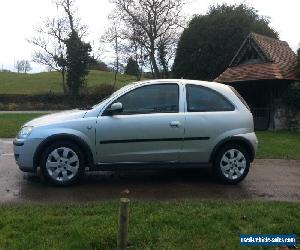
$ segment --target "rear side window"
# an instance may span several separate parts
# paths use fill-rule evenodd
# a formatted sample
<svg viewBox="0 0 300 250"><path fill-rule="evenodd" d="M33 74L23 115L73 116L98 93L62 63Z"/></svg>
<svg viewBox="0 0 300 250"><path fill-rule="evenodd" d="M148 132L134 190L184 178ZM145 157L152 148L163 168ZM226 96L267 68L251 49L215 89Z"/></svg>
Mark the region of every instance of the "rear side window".
<svg viewBox="0 0 300 250"><path fill-rule="evenodd" d="M224 96L217 92L206 87L194 85L186 85L187 95L187 108L188 112L203 112L226 111L233 111L235 108Z"/></svg>
<svg viewBox="0 0 300 250"><path fill-rule="evenodd" d="M247 108L250 112L250 108L246 101L244 99L238 92L234 87L230 86L231 89L240 100Z"/></svg>

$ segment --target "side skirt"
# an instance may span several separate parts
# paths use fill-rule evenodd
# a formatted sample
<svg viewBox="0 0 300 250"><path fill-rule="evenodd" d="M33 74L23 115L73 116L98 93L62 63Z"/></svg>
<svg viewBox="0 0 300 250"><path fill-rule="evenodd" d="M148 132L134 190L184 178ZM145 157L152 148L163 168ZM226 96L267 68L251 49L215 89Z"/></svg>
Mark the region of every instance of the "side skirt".
<svg viewBox="0 0 300 250"><path fill-rule="evenodd" d="M101 163L97 164L92 167L89 168L90 171L105 171L126 170L151 170L170 169L187 169L204 168L208 168L212 167L212 164L207 162L181 162L183 163L177 162L127 162L121 163Z"/></svg>

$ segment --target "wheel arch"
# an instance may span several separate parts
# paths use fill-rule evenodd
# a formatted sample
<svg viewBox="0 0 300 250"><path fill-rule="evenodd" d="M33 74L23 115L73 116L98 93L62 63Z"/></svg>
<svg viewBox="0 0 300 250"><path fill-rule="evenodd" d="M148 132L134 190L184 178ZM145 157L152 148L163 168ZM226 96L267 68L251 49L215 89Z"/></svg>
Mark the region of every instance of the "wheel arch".
<svg viewBox="0 0 300 250"><path fill-rule="evenodd" d="M251 163L254 159L255 155L255 151L253 147L249 141L243 137L241 136L230 136L232 137L228 137L222 140L214 147L210 156L209 161L210 163L214 163L213 162L217 153L221 148L230 143L234 143L238 144L242 146L249 152L250 161Z"/></svg>
<svg viewBox="0 0 300 250"><path fill-rule="evenodd" d="M36 150L34 154L33 160L34 170L39 166L40 160L41 155L44 149L49 145L55 142L65 140L65 141L69 141L79 146L83 153L86 161L86 164L89 166L93 165L94 163L93 155L91 150L89 146L84 140L77 136L69 134L56 134L58 135L53 135L48 137L40 143Z"/></svg>

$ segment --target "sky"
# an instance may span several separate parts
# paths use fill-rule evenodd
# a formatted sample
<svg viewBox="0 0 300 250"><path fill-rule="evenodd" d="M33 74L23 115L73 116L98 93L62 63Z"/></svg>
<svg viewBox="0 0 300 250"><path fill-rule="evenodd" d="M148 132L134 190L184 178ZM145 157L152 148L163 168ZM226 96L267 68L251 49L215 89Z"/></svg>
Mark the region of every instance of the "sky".
<svg viewBox="0 0 300 250"><path fill-rule="evenodd" d="M0 0L0 28L1 32L0 43L0 68L14 70L14 65L17 60L25 59L31 61L32 57L35 47L28 43L26 39L31 38L34 34L34 28L46 17L55 16L56 8L51 0ZM184 15L190 17L195 14L202 14L206 13L210 5L226 3L231 4L246 3L257 9L259 14L270 17L271 19L271 25L275 30L279 32L280 39L288 42L292 49L296 51L300 43L300 32L298 31L300 22L300 17L299 13L300 5L300 0L204 0L190 0L190 3L185 6L184 11ZM97 49L99 39L108 25L108 21L107 17L113 9L113 5L107 0L76 0L76 4L78 9L78 14L84 24L88 26L89 34L87 38ZM31 62L32 72L44 71L45 67L36 64ZM100 58L108 62L110 58Z"/></svg>

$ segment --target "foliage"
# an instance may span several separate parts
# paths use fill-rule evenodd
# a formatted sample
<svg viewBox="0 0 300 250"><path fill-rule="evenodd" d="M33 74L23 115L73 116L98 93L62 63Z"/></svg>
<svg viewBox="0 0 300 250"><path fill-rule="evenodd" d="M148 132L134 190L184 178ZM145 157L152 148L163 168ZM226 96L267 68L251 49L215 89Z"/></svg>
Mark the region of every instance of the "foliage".
<svg viewBox="0 0 300 250"><path fill-rule="evenodd" d="M18 60L16 63L15 67L18 73L26 73L32 70L31 66L28 60Z"/></svg>
<svg viewBox="0 0 300 250"><path fill-rule="evenodd" d="M86 43L81 40L76 31L73 31L70 36L66 41L67 53L66 61L67 75L67 82L69 94L74 101L76 97L78 97L80 89L84 86L85 82L85 76L88 75L88 66L90 61L90 57L91 47L89 43Z"/></svg>
<svg viewBox="0 0 300 250"><path fill-rule="evenodd" d="M298 82L297 82L289 85L287 92L285 96L285 100L287 104L300 110L300 83Z"/></svg>
<svg viewBox="0 0 300 250"><path fill-rule="evenodd" d="M162 72L162 78L168 78L169 76L169 69L167 59L167 46L163 43L162 42L158 44L158 56L159 62L163 69Z"/></svg>
<svg viewBox="0 0 300 250"><path fill-rule="evenodd" d="M52 2L56 5L57 9L61 9L63 12L63 16L46 17L40 25L36 27L36 35L32 38L28 39L28 42L36 46L36 50L33 55L33 61L40 64L45 65L50 70L59 71L61 75L61 80L63 89L65 94L68 94L69 92L68 86L66 85L65 78L67 67L67 50L66 43L70 36L75 31L81 39L87 32L87 28L85 25L81 25L80 20L76 15L75 0L56 0Z"/></svg>
<svg viewBox="0 0 300 250"><path fill-rule="evenodd" d="M7 69L1 69L0 72L8 73L13 71L10 71L12 70Z"/></svg>
<svg viewBox="0 0 300 250"><path fill-rule="evenodd" d="M114 3L116 8L111 18L114 23L118 23L120 27L118 30L118 36L130 47L134 48L132 57L136 58L139 57L143 62L147 60L149 67L152 71L154 77L158 79L161 70L159 66L158 46L160 43L164 44L166 53L165 62L169 62L173 56L173 52L177 42L184 20L182 13L182 9L186 2L185 0L152 1L146 0L113 0L110 2ZM165 63L165 67L170 66ZM142 54L143 60L141 57Z"/></svg>
<svg viewBox="0 0 300 250"><path fill-rule="evenodd" d="M110 71L110 70L105 62L104 62L93 57L92 58L91 56L90 61L88 68L90 70L107 71L107 72Z"/></svg>
<svg viewBox="0 0 300 250"><path fill-rule="evenodd" d="M244 4L236 5L224 5L211 6L206 15L196 15L190 22L188 28L186 28L180 38L173 67L173 71L176 77L180 78L182 77L194 79L208 80L212 80L224 71L227 67L244 40L250 32L254 32L274 38L278 38L277 32L269 26L269 19L263 16L258 15L257 10Z"/></svg>
<svg viewBox="0 0 300 250"><path fill-rule="evenodd" d="M34 95L18 94L19 95L11 94L0 94L0 110L7 110L11 111L20 110L63 110L81 107L90 107L98 103L105 98L111 95L115 90L112 84L102 84L101 85L90 88L85 92L80 94L80 98L78 98L75 102L64 97L63 93L58 93L38 94Z"/></svg>
<svg viewBox="0 0 300 250"><path fill-rule="evenodd" d="M299 79L300 77L300 47L297 52L297 75Z"/></svg>
<svg viewBox="0 0 300 250"><path fill-rule="evenodd" d="M130 57L127 62L127 64L125 68L125 73L129 75L132 75L138 77L139 73L139 66L137 62L131 57Z"/></svg>

